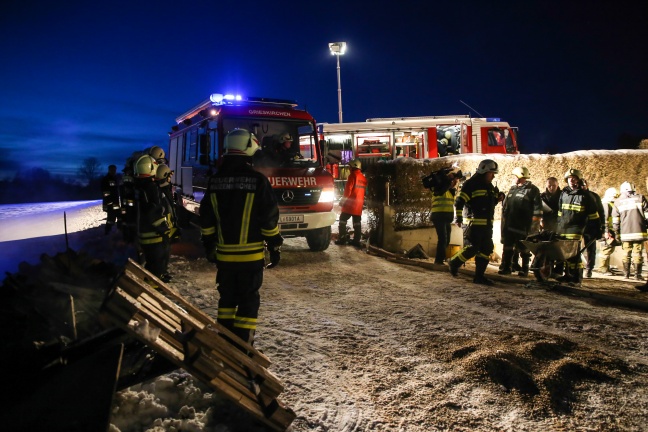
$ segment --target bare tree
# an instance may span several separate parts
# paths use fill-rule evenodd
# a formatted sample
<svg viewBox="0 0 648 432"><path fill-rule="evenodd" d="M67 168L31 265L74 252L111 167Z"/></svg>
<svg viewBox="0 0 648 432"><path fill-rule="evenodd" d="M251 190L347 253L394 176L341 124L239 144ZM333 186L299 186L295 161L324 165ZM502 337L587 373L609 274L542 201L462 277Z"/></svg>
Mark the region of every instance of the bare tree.
<svg viewBox="0 0 648 432"><path fill-rule="evenodd" d="M100 171L102 167L98 159L94 157L90 157L83 160L77 171L78 176L90 183L95 179L100 176Z"/></svg>

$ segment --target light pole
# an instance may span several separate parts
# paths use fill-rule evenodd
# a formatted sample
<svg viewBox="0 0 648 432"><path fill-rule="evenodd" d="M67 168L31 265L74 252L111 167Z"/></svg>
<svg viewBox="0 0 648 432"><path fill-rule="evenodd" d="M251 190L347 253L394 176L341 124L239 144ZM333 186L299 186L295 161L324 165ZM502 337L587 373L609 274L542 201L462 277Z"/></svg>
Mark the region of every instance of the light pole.
<svg viewBox="0 0 648 432"><path fill-rule="evenodd" d="M334 42L328 44L331 54L336 56L337 60L337 71L338 91L338 95L339 123L343 123L342 106L341 86L340 67L340 56L345 54L346 48L346 42Z"/></svg>

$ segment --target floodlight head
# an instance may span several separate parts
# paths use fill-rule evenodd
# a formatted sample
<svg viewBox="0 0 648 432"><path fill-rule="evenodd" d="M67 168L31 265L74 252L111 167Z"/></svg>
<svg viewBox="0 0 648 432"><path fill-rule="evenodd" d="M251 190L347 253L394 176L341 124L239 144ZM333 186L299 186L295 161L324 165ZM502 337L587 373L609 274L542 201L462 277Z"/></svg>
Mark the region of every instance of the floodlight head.
<svg viewBox="0 0 648 432"><path fill-rule="evenodd" d="M330 51L332 55L344 55L346 50L346 42L334 42L328 44L329 46Z"/></svg>

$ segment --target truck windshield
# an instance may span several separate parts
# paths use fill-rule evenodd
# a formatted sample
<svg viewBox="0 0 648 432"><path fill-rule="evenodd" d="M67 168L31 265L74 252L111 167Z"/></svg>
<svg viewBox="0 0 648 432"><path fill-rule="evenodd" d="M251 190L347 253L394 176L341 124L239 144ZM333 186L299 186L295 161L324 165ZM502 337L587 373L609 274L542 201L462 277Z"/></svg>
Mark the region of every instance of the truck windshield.
<svg viewBox="0 0 648 432"><path fill-rule="evenodd" d="M223 120L223 128L225 133L237 128L242 128L253 132L259 141L261 149L254 155L254 165L262 167L316 167L320 165L317 149L317 137L313 123L302 120L289 120L245 117L247 118L229 118Z"/></svg>

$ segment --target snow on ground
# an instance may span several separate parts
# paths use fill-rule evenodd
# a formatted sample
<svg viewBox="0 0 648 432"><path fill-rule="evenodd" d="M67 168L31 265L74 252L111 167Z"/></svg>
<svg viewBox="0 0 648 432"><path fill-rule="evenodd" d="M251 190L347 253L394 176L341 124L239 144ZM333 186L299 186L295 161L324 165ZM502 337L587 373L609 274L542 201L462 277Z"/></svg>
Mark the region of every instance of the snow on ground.
<svg viewBox="0 0 648 432"><path fill-rule="evenodd" d="M500 279L495 287L476 286L466 274L454 279L445 270L437 271L399 264L354 248L332 245L324 252L310 252L303 238L287 239L279 267L265 272L256 345L273 361L269 368L286 386L279 399L298 413L291 431L426 431L440 430L485 431L607 430L644 431L648 422L648 317L645 312L600 304L592 300L565 296L534 284L522 285L517 278ZM115 394L111 431L260 431L267 430L247 414L182 370ZM204 311L215 317L218 297L214 284L215 267L204 259L197 229L184 229L182 242L173 245L170 269L175 276L170 285ZM81 248L111 260L121 260L125 251L117 232L105 237L101 227L103 215L98 204L94 210L81 210L78 217L92 228L69 235L71 240ZM634 291L633 285L620 278L586 280L584 286ZM4 241L25 253L36 253L42 238Z"/></svg>

